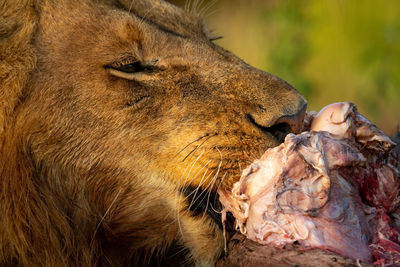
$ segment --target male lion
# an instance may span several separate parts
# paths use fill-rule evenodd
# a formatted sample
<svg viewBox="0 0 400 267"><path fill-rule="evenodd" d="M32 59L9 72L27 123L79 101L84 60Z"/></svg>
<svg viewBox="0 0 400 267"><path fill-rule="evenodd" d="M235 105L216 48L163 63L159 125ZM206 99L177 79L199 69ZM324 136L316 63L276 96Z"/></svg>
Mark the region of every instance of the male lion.
<svg viewBox="0 0 400 267"><path fill-rule="evenodd" d="M218 189L227 188L238 179L240 169L259 156L266 148L277 145L288 131L299 132L306 105L305 100L288 84L272 75L253 68L215 44L199 17L159 0L4 0L0 4L0 209L0 265L59 266L118 266L168 263L183 256L187 264L213 264L220 255L224 245L218 210Z"/></svg>

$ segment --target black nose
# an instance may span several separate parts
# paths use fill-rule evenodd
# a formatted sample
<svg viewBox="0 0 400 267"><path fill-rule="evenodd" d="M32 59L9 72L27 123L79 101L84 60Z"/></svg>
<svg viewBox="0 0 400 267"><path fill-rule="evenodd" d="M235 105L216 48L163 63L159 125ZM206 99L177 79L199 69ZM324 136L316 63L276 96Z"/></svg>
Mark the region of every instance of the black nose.
<svg viewBox="0 0 400 267"><path fill-rule="evenodd" d="M296 113L282 116L277 119L273 122L268 124L272 126L260 124L261 121L257 121L257 117L252 115L253 114L248 114L247 116L251 123L263 131L273 135L279 142L283 142L285 138L288 133L294 133L296 134L300 132L303 126L303 122L307 106L307 103L303 103Z"/></svg>

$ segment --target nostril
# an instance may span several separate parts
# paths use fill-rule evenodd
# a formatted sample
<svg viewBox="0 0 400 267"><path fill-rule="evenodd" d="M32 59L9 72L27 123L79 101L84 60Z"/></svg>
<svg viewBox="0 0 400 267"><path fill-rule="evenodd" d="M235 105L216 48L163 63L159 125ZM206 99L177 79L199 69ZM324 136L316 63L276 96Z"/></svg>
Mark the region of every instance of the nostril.
<svg viewBox="0 0 400 267"><path fill-rule="evenodd" d="M303 123L306 112L307 104L304 104L300 110L296 113L291 115L286 115L281 117L277 120L275 121L274 125L282 124L283 123L288 125L289 127L289 131L293 133L298 134L301 130L303 127Z"/></svg>
<svg viewBox="0 0 400 267"><path fill-rule="evenodd" d="M282 143L284 140L287 134L291 132L291 126L287 123L284 122L275 124L273 126L267 127L258 124L250 114L247 114L247 117L250 122L262 131L267 132L271 134L276 138L278 142Z"/></svg>

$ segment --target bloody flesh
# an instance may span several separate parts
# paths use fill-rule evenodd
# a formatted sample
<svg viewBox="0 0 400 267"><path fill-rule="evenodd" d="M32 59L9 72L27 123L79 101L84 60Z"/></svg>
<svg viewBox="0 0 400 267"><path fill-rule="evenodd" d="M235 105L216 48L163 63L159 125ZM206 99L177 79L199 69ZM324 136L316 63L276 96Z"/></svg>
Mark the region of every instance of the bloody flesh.
<svg viewBox="0 0 400 267"><path fill-rule="evenodd" d="M267 150L264 155L243 171L240 181L233 185L232 191L220 192L220 199L225 208L224 212L230 211L235 216L237 228L250 239L262 244L270 244L280 247L296 241L306 248L319 248L351 258L384 266L400 266L400 234L398 226L400 222L399 193L400 186L397 155L393 151L395 143L357 111L355 105L349 102L330 104L317 114L309 113L305 120L305 131L299 135L289 134L280 146Z"/></svg>

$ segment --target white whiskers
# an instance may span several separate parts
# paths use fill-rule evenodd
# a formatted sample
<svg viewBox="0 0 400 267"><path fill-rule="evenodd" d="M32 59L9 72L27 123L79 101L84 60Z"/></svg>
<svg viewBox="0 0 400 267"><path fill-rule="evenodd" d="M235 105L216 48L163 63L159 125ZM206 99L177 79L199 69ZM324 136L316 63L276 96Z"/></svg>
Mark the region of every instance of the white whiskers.
<svg viewBox="0 0 400 267"><path fill-rule="evenodd" d="M226 171L224 175L223 175L217 188L216 191L218 193L220 187L224 180L226 176ZM212 205L212 204L211 202L210 206L214 212L219 213L221 213L221 211L217 211ZM215 197L219 194L216 194L214 198L214 204L216 200Z"/></svg>
<svg viewBox="0 0 400 267"><path fill-rule="evenodd" d="M210 197L211 193L212 190L216 180L217 180L221 167L223 160L222 154L220 150L217 148L216 148L218 151L220 155L220 163L219 163L217 171L213 179L212 183L210 183L210 190L208 191L208 195L206 205L202 218L204 217L207 211ZM208 185L205 189L206 192L208 188Z"/></svg>
<svg viewBox="0 0 400 267"><path fill-rule="evenodd" d="M177 203L177 220L179 229L181 233L182 236L183 234L180 219L180 207L182 196L182 195L180 192L179 187L176 191L175 199L175 203ZM194 166L203 154L204 152L200 154L193 163L185 179L185 181L186 181L192 170ZM178 186L182 185L181 184L182 179L185 174L186 171L189 166L189 164L188 163L187 167L184 172L180 179ZM179 202L178 199L178 194L179 196Z"/></svg>
<svg viewBox="0 0 400 267"><path fill-rule="evenodd" d="M107 216L115 202L118 198L122 190L123 189L120 189L109 206L104 214L97 225L97 226L93 234L91 241L91 247L93 246L96 234L102 223L105 219L106 215Z"/></svg>
<svg viewBox="0 0 400 267"><path fill-rule="evenodd" d="M131 12L132 7L135 0L132 0L128 10L129 15Z"/></svg>
<svg viewBox="0 0 400 267"><path fill-rule="evenodd" d="M198 12L198 14L200 17L204 17L207 12L214 6L217 1L218 0L212 0L210 1L203 6Z"/></svg>

